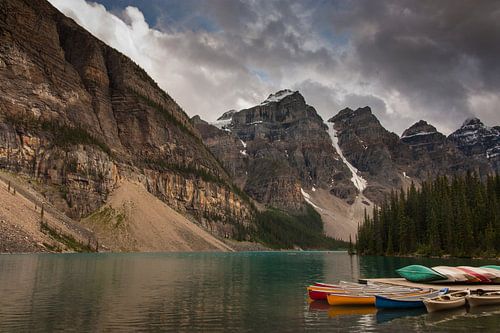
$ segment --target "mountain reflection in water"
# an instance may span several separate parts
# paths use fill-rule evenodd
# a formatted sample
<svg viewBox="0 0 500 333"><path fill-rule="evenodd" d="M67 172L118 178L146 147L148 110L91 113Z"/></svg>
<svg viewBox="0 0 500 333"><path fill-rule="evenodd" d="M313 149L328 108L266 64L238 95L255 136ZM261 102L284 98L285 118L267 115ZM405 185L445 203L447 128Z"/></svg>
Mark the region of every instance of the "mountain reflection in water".
<svg viewBox="0 0 500 333"><path fill-rule="evenodd" d="M394 269L412 263L429 264L424 259L350 256L343 252L256 252L252 253L89 254L68 254L0 255L0 332L27 331L34 332L57 331L214 331L218 332L273 331L283 332L340 330L349 332L366 331L389 331L414 330L416 326L421 331L446 329L459 330L469 327L491 329L500 318L500 310L491 309L487 311L474 310L444 321L425 314L397 316L389 319L372 307L331 307L324 303L308 303L305 286L316 281L335 282L339 280L355 281L361 277L394 276ZM480 265L469 260L461 260L459 264Z"/></svg>

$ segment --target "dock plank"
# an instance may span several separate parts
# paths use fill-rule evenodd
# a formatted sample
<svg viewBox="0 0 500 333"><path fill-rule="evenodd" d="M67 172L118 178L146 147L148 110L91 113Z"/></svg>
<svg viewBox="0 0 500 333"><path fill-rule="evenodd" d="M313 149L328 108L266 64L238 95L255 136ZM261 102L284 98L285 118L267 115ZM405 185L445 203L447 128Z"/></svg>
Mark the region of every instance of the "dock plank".
<svg viewBox="0 0 500 333"><path fill-rule="evenodd" d="M448 288L452 291L467 289L474 290L480 289L492 291L500 291L500 285L498 284L441 284L419 283L412 282L407 280L403 278L374 278L372 279L359 279L359 283L365 283L369 282L378 283L384 283L399 286L419 288L431 288L435 289Z"/></svg>

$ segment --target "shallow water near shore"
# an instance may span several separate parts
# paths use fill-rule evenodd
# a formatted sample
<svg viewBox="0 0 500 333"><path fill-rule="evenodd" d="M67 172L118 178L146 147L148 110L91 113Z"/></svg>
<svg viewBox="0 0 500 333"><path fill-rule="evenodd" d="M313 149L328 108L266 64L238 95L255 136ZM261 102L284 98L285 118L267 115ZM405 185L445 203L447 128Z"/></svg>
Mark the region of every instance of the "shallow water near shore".
<svg viewBox="0 0 500 333"><path fill-rule="evenodd" d="M324 303L308 303L305 286L315 281L357 280L363 278L396 276L394 270L405 265L417 263L427 265L455 265L462 264L476 266L492 263L486 260L436 259L350 256L343 252L242 252L236 253L79 254L46 254L0 255L0 332L24 331L37 332L62 331L86 332L109 331L189 331L241 332L258 331L264 332L337 331L348 332L371 331L415 331L424 332L475 331L482 330L490 332L500 331L500 307L461 309L429 315L423 311L379 311L371 307L331 307Z"/></svg>

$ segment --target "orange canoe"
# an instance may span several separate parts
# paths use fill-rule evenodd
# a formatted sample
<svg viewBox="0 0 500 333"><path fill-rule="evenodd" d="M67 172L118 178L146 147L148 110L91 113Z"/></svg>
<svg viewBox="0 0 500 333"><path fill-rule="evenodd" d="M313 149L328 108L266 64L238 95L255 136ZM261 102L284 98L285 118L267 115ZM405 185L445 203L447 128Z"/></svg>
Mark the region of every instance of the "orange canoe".
<svg viewBox="0 0 500 333"><path fill-rule="evenodd" d="M327 300L330 305L375 305L375 296L371 295L364 295L342 294L334 294L332 293L327 295Z"/></svg>

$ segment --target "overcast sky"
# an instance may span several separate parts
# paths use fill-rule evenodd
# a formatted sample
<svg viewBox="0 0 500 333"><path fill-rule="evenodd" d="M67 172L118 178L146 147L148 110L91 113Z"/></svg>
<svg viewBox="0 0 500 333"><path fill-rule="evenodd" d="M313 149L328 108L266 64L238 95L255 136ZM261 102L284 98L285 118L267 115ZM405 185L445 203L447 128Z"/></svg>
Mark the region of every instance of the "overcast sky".
<svg viewBox="0 0 500 333"><path fill-rule="evenodd" d="M228 109L240 109L259 104L272 92L287 88L301 91L309 104L315 107L325 120L345 107L370 106L385 127L399 134L417 120L425 119L447 135L469 117L476 116L488 125L500 125L500 1L475 0L405 1L351 1L299 0L295 1L245 0L101 0L97 2L81 0L48 0L55 6L105 42L130 57L142 67L192 116L198 114L211 122Z"/></svg>

